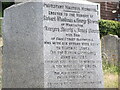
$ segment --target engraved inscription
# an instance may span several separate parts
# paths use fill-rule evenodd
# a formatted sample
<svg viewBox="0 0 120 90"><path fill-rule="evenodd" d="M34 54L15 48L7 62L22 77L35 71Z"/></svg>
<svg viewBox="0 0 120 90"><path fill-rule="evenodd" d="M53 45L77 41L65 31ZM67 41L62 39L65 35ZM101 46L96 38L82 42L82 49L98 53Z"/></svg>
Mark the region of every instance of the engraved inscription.
<svg viewBox="0 0 120 90"><path fill-rule="evenodd" d="M43 26L44 34L44 61L45 87L60 88L58 87L76 88L74 87L81 88L85 88L86 86L90 87L95 86L99 86L102 82L103 81L99 80L99 75L97 75L101 72L98 72L101 67L100 46L99 34L98 25L98 19L99 17L97 13L98 13L97 6L95 5L74 4L68 3L57 3L53 2L55 3L44 3L43 6L44 7L43 11L44 15L43 14L44 19Z"/></svg>

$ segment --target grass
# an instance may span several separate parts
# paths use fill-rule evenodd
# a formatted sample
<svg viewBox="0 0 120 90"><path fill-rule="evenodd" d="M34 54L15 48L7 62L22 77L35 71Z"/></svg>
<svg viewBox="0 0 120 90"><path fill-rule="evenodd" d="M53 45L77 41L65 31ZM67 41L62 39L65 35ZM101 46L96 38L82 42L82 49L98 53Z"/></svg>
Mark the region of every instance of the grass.
<svg viewBox="0 0 120 90"><path fill-rule="evenodd" d="M103 62L102 65L103 65L103 69L104 73L108 73L119 74L120 72L120 68L117 66L109 64L105 62Z"/></svg>
<svg viewBox="0 0 120 90"><path fill-rule="evenodd" d="M120 68L117 66L111 65L107 63L103 62L103 66L104 78L104 87L107 88L118 88L119 84L118 86L119 83L119 79L118 76L120 72Z"/></svg>
<svg viewBox="0 0 120 90"><path fill-rule="evenodd" d="M105 73L104 76L104 87L107 88L118 88L118 74L109 73Z"/></svg>

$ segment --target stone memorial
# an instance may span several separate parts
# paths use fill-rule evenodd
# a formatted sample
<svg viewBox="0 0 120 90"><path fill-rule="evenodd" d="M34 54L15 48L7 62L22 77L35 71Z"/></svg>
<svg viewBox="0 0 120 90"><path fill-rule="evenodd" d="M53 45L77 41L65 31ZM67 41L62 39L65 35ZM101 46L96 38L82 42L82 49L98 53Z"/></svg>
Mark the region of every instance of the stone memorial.
<svg viewBox="0 0 120 90"><path fill-rule="evenodd" d="M22 3L14 5L6 9L4 13L3 28L3 38L4 42L3 55L4 53L3 60L3 88L103 88L103 78L102 65L100 45L99 30L98 21L100 17L99 8L100 10L99 4L89 2L85 1L73 0L67 0L64 2L57 0L56 1L52 1L30 2Z"/></svg>
<svg viewBox="0 0 120 90"><path fill-rule="evenodd" d="M102 37L101 41L102 45L101 43L102 47L102 52L103 62L104 60L107 64L108 63L112 65L116 65L117 66L118 65L120 53L118 52L120 52L119 49L119 42L120 38L116 35L113 35L109 34L111 35L107 35L103 37Z"/></svg>

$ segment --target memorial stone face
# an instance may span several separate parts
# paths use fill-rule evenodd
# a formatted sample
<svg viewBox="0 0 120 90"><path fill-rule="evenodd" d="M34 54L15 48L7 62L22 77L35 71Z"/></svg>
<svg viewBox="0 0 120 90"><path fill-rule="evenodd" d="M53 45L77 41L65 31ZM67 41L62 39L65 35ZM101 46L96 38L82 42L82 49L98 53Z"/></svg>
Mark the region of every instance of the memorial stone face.
<svg viewBox="0 0 120 90"><path fill-rule="evenodd" d="M3 78L3 87L6 88L103 88L103 80L102 65L100 45L99 30L98 26L99 14L99 5L94 3L90 3L86 2L84 3L60 2L53 1L49 2L30 2L18 4L11 7L5 10L4 23L3 22L4 45Z"/></svg>
<svg viewBox="0 0 120 90"><path fill-rule="evenodd" d="M118 66L119 58L120 54L119 53L119 42L120 38L118 36L114 35L110 35L112 34L104 36L101 38L102 52L103 61L109 63L109 64Z"/></svg>

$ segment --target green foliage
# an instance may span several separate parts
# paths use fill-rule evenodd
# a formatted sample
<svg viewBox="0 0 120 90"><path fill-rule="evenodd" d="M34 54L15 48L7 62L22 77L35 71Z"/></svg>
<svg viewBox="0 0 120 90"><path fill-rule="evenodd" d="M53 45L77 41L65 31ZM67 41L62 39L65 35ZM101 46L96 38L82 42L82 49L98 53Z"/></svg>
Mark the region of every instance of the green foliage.
<svg viewBox="0 0 120 90"><path fill-rule="evenodd" d="M108 20L101 20L99 21L100 35L101 37L109 34L118 35L120 38L120 22L116 21Z"/></svg>
<svg viewBox="0 0 120 90"><path fill-rule="evenodd" d="M112 65L107 63L103 61L103 62L102 66L103 64L103 69L104 73L114 73L119 74L120 73L120 69L119 66Z"/></svg>

